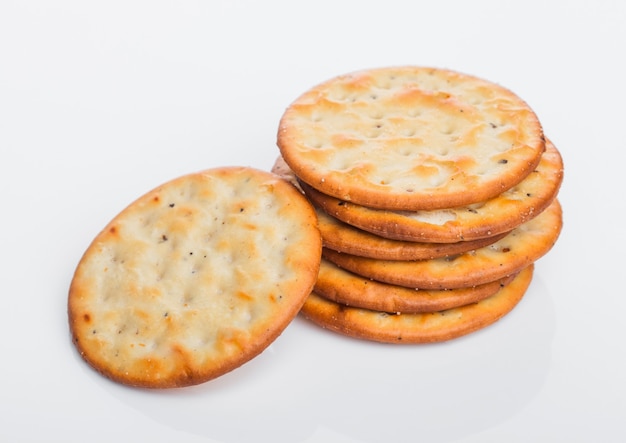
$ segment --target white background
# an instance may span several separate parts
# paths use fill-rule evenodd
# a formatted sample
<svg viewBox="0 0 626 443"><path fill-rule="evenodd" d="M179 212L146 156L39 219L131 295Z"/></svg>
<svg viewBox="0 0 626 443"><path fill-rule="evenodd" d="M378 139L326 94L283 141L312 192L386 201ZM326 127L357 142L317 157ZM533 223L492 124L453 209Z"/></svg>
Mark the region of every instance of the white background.
<svg viewBox="0 0 626 443"><path fill-rule="evenodd" d="M53 1L0 0L0 441L127 442L458 442L622 442L626 440L626 291L624 284L626 236L623 224L626 133L626 3L620 0L568 1L310 1ZM110 382L94 373L78 356L69 339L66 312L67 292L75 265L93 237L119 211L138 196L169 179L208 167L240 165L269 169L277 156L276 129L285 107L303 91L329 77L359 69L400 64L446 67L480 76L510 88L531 105L564 158L566 175L560 195L565 217L564 231L552 251L538 262L533 283L519 306L495 326L445 344L404 347L363 342L334 335L297 318L262 355L240 368L207 384L187 389L154 392L130 389Z"/></svg>

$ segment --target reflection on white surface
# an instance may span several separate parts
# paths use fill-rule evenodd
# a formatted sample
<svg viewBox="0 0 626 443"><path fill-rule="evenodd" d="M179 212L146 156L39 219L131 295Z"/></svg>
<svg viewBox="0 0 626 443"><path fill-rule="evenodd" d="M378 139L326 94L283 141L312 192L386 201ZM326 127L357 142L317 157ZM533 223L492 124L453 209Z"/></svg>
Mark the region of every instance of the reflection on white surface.
<svg viewBox="0 0 626 443"><path fill-rule="evenodd" d="M318 434L344 435L345 441L378 442L414 442L417 438L432 442L446 442L487 429L514 415L528 404L540 390L548 372L555 329L555 314L552 301L542 280L538 264L534 279L525 297L514 310L495 325L466 337L440 344L412 346L383 345L346 338L318 328L298 317L274 344L257 358L232 372L203 385L185 389L162 391L146 391L130 389L102 380L94 373L94 380L113 396L164 426L227 443L270 441L277 443L311 441Z"/></svg>

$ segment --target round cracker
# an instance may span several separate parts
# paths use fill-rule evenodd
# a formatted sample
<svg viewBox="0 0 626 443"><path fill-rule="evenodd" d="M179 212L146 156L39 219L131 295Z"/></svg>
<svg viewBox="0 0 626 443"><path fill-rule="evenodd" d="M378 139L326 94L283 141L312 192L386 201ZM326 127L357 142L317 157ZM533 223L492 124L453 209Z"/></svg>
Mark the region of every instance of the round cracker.
<svg viewBox="0 0 626 443"><path fill-rule="evenodd" d="M512 310L523 297L531 282L534 268L532 264L523 270L509 283L492 296L473 304L447 310L429 313L403 314L391 314L346 306L333 302L313 293L307 299L301 311L304 317L322 327L340 334L355 338L387 343L412 344L441 342L460 337L484 328L496 322Z"/></svg>
<svg viewBox="0 0 626 443"><path fill-rule="evenodd" d="M289 166L285 162L283 157L279 155L276 159L271 169L271 172L279 176L290 183L294 186L301 192L303 192L301 188L297 178L294 173Z"/></svg>
<svg viewBox="0 0 626 443"><path fill-rule="evenodd" d="M372 69L339 76L311 88L291 103L281 118L277 138L278 147L286 162L300 179L321 192L343 200L374 208L405 210L427 210L460 206L485 201L516 185L536 167L545 148L543 130L537 117L528 104L508 89L476 77L444 69L405 66Z"/></svg>
<svg viewBox="0 0 626 443"><path fill-rule="evenodd" d="M359 229L340 221L317 208L318 222L324 246L335 251L359 256L385 260L415 260L430 259L455 255L470 251L487 246L504 237L508 233L503 233L486 238L452 243L435 243L406 241L387 239Z"/></svg>
<svg viewBox="0 0 626 443"><path fill-rule="evenodd" d="M314 210L302 194L274 174L249 168L224 167L187 175L171 181L145 194L119 213L95 238L78 264L69 292L68 311L72 338L82 357L100 373L122 384L151 388L188 386L210 380L236 368L263 351L284 329L297 313L316 282L321 256L321 239Z"/></svg>
<svg viewBox="0 0 626 443"><path fill-rule="evenodd" d="M359 256L388 260L415 260L436 258L458 254L486 246L505 236L506 232L480 239L450 243L416 242L388 239L357 228L330 215L316 206L319 226L324 246L333 250ZM293 172L285 162L283 158L279 156L272 167L272 172L280 176L296 187L299 191L304 192Z"/></svg>
<svg viewBox="0 0 626 443"><path fill-rule="evenodd" d="M323 249L323 257L343 268L367 278L411 288L432 289L452 289L472 286L494 281L517 272L539 259L551 249L560 234L562 226L562 210L559 202L556 198L551 205L538 216L516 228L503 238L488 246L456 256L440 258L430 260L402 261L379 260L339 253L328 249Z"/></svg>
<svg viewBox="0 0 626 443"><path fill-rule="evenodd" d="M516 186L487 201L471 205L428 211L393 211L370 208L345 201L323 194L304 183L300 185L310 200L329 214L351 225L385 238L397 240L440 243L466 241L479 239L510 231L519 225L540 214L556 197L563 179L563 163L561 155L554 145L548 141L546 149L537 168Z"/></svg>
<svg viewBox="0 0 626 443"><path fill-rule="evenodd" d="M466 288L446 290L418 290L379 282L362 277L342 269L327 260L322 260L319 275L314 290L316 294L334 302L348 306L390 313L413 313L441 311L477 302L494 294L503 286L507 284L512 280L513 276L506 277L497 281Z"/></svg>

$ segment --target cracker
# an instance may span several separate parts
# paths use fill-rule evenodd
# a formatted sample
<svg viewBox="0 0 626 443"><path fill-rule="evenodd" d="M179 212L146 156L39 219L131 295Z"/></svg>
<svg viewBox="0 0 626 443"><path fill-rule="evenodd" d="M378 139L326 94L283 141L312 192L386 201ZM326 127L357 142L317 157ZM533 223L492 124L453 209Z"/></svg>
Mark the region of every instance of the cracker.
<svg viewBox="0 0 626 443"><path fill-rule="evenodd" d="M429 260L401 261L379 260L340 253L324 248L323 257L343 268L367 278L411 288L430 289L452 289L472 286L494 281L517 272L531 264L546 254L552 247L560 234L562 226L562 210L559 202L556 198L549 208L536 217L515 229L502 239L488 246L456 256Z"/></svg>
<svg viewBox="0 0 626 443"><path fill-rule="evenodd" d="M322 260L319 275L314 290L316 294L334 302L348 306L390 313L415 313L440 311L475 303L494 294L503 286L509 283L514 276L509 276L497 281L466 288L446 290L418 290L379 282L362 277L342 269L327 260Z"/></svg>
<svg viewBox="0 0 626 443"><path fill-rule="evenodd" d="M403 314L391 314L346 306L333 302L313 293L307 299L301 311L302 315L319 326L340 334L355 338L386 343L415 344L441 342L457 338L475 332L493 324L511 311L524 296L532 280L534 265L531 264L520 272L511 282L503 287L494 295L473 304L447 310L429 313Z"/></svg>
<svg viewBox="0 0 626 443"><path fill-rule="evenodd" d="M367 207L402 210L427 210L453 207L482 202L494 197L517 184L535 169L545 148L543 130L537 117L527 103L507 89L488 81L472 76L444 69L406 66L366 70L336 77L312 88L292 102L281 118L277 138L278 147L286 162L301 180L323 193Z"/></svg>
<svg viewBox="0 0 626 443"><path fill-rule="evenodd" d="M403 241L384 238L363 230L358 229L335 218L320 209L316 209L320 230L325 247L336 251L359 256L385 260L415 260L430 259L455 255L470 251L487 246L504 237L508 233L503 233L490 237L467 241L461 241L453 243L436 243Z"/></svg>
<svg viewBox="0 0 626 443"><path fill-rule="evenodd" d="M507 232L486 238L450 243L417 242L388 239L357 228L341 221L316 207L318 218L319 226L324 246L339 252L343 252L354 255L387 260L414 260L435 258L458 254L489 245L503 237ZM279 155L272 168L272 172L289 182L302 192L304 192L294 173Z"/></svg>
<svg viewBox="0 0 626 443"><path fill-rule="evenodd" d="M78 264L69 290L68 311L72 339L83 358L100 373L122 384L151 388L188 386L210 380L236 368L260 353L280 334L298 312L317 279L321 252L321 239L314 210L302 194L276 175L250 168L223 167L187 175L171 181L145 194L119 213L95 238Z"/></svg>
<svg viewBox="0 0 626 443"><path fill-rule="evenodd" d="M394 211L369 208L323 194L304 183L300 185L310 200L329 214L349 224L382 237L398 240L441 243L473 240L489 237L509 231L538 215L547 208L557 195L563 179L563 163L560 153L552 143L548 141L545 152L535 170L516 186L489 200L472 205L425 211Z"/></svg>
<svg viewBox="0 0 626 443"><path fill-rule="evenodd" d="M293 171L286 163L283 158L280 154L276 159L271 169L271 172L279 176L290 183L294 186L301 192L303 192L299 184L298 180Z"/></svg>

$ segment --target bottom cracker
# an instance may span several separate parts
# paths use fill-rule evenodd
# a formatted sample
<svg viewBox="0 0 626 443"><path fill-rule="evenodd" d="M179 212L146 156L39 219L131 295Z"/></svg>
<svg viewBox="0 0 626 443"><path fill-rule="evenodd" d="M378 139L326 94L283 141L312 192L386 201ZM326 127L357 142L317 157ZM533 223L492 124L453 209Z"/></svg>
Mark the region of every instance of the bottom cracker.
<svg viewBox="0 0 626 443"><path fill-rule="evenodd" d="M532 279L535 264L531 264L520 272L513 280L492 296L473 304L447 310L429 313L405 314L391 314L346 306L326 299L313 292L307 299L300 312L305 317L319 326L350 337L386 343L398 343L413 344L441 342L460 337L484 328L494 323L512 310L523 297Z"/></svg>

